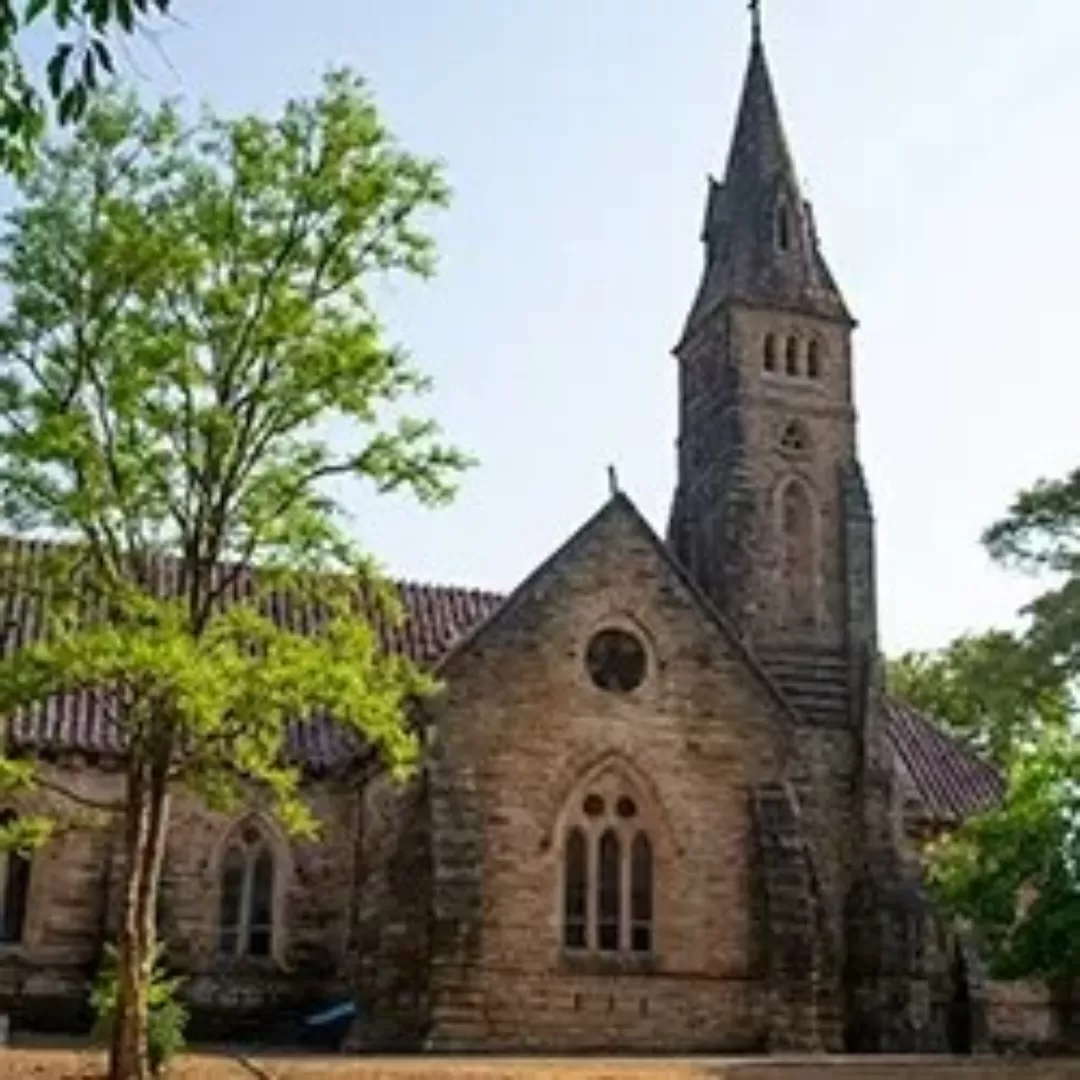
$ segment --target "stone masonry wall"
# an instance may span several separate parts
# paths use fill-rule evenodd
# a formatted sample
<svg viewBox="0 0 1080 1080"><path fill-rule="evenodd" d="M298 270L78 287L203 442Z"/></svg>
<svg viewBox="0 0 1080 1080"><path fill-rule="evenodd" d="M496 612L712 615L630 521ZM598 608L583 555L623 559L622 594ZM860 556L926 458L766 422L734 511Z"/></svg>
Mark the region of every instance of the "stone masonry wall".
<svg viewBox="0 0 1080 1080"><path fill-rule="evenodd" d="M85 828L63 830L33 857L22 943L0 946L0 1011L9 1013L15 1027L31 1026L46 1031L85 1029L91 1021L86 1001L89 980L100 962L107 915L108 883L115 839L106 821L88 821ZM120 789L114 778L74 761L67 767L55 767L54 774L70 789L88 798L113 799ZM72 804L42 792L4 806L25 812L70 817Z"/></svg>
<svg viewBox="0 0 1080 1080"><path fill-rule="evenodd" d="M187 978L186 991L194 1007L196 1030L208 1036L252 1034L261 1038L294 1036L302 1016L324 1003L349 996L344 964L353 913L358 797L351 785L322 785L307 794L322 828L317 840L290 840L268 814L255 808L231 817L211 813L191 798L177 798L172 809L161 900L162 930L172 960ZM219 904L219 865L224 843L238 821L253 820L270 841L275 858L275 931L271 958L225 959L216 954Z"/></svg>
<svg viewBox="0 0 1080 1080"><path fill-rule="evenodd" d="M192 798L180 795L172 803L159 909L159 926L172 966L186 977L185 991L193 1007L193 1035L238 1037L246 1033L292 1035L297 1018L323 1000L347 995L341 967L351 926L357 798L350 784L313 786L309 795L323 830L317 842L289 841L267 816L251 808L231 819L208 811ZM103 945L116 935L123 873L118 822L103 816L87 826L64 833L33 856L28 916L21 944L0 948L0 1012L11 1011L16 1026L72 1030L90 1023L85 1001L89 982L100 963ZM219 903L218 862L229 831L245 818L254 819L269 838L275 855L275 938L272 958L244 960L222 959L216 952ZM115 799L121 792L120 778L112 772L74 760L50 767L65 786L95 800ZM37 797L26 809L43 806Z"/></svg>
<svg viewBox="0 0 1080 1080"><path fill-rule="evenodd" d="M435 894L438 941L433 955L432 1044L441 1048L674 1049L748 1050L766 1045L770 1033L760 936L769 933L754 895L751 788L783 777L793 750L787 714L748 670L743 657L702 614L645 533L615 504L539 573L513 605L448 665L432 763ZM564 953L560 946L561 819L574 800L610 775L622 777L639 795L655 850L655 946L653 958L600 958ZM630 695L609 694L592 685L582 661L593 631L612 624L631 628L648 643L651 675Z"/></svg>
<svg viewBox="0 0 1080 1080"><path fill-rule="evenodd" d="M362 810L355 934L350 947L350 970L353 993L358 1003L360 1013L347 1041L350 1049L394 1049L419 1046L427 1030L428 1016L427 1002L431 889L430 821L426 778L422 772L407 785L399 785L386 776L376 777L365 787Z"/></svg>
<svg viewBox="0 0 1080 1080"><path fill-rule="evenodd" d="M840 915L857 871L861 825L857 791L861 764L860 737L852 706L858 674L851 661L874 634L872 519L855 461L855 414L853 409L850 326L844 321L733 302L716 310L679 349L681 395L679 485L672 517L671 537L674 547L706 592L735 621L803 719L798 737L803 772L798 785L803 819L817 854L818 881L825 899L824 929L841 954L846 940ZM793 480L806 490L811 504L812 561L796 569L817 601L814 626L787 624L785 598L792 568L786 563L782 533L782 493ZM822 363L817 378L787 375L783 348L791 335L801 344L817 342ZM783 434L792 420L801 425L803 446L785 446ZM779 350L775 371L764 369L765 341L771 335Z"/></svg>

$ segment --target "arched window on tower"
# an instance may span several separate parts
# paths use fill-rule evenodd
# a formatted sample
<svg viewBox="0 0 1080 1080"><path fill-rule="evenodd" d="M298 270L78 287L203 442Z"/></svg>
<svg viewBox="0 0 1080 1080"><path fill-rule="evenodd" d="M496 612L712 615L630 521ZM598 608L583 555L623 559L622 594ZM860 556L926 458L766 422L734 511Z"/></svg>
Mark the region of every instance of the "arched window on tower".
<svg viewBox="0 0 1080 1080"><path fill-rule="evenodd" d="M775 334L769 332L764 339L763 354L763 362L764 370L769 373L774 373L777 369L777 340Z"/></svg>
<svg viewBox="0 0 1080 1080"><path fill-rule="evenodd" d="M797 376L799 373L799 343L796 335L791 335L786 339L785 362L785 369L788 376Z"/></svg>
<svg viewBox="0 0 1080 1080"><path fill-rule="evenodd" d="M804 482L792 479L782 489L780 504L780 526L781 530L783 610L786 624L791 629L808 630L816 626L816 566L815 543L816 533L813 504Z"/></svg>
<svg viewBox="0 0 1080 1080"><path fill-rule="evenodd" d="M16 944L22 941L28 905L29 884L31 863L29 859L16 851L0 849L0 944ZM0 830L6 830L16 824L17 816L13 810L0 811Z"/></svg>
<svg viewBox="0 0 1080 1080"><path fill-rule="evenodd" d="M225 956L266 958L272 954L274 923L274 888L275 866L270 844L262 830L253 822L248 822L239 829L236 836L230 839L221 863L220 882L218 952Z"/></svg>
<svg viewBox="0 0 1080 1080"><path fill-rule="evenodd" d="M812 379L818 379L821 375L821 347L820 342L815 339L809 342L807 350L807 376Z"/></svg>

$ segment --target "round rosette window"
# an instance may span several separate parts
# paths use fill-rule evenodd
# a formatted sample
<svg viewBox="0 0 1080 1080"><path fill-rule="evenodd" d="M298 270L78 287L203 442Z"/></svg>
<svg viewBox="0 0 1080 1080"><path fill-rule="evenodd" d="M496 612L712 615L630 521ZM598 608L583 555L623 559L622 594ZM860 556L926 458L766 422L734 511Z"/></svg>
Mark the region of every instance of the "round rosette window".
<svg viewBox="0 0 1080 1080"><path fill-rule="evenodd" d="M593 636L588 645L586 655L586 667L593 682L600 689L615 693L628 693L639 687L646 677L648 664L646 651L640 639L623 629L609 628L600 631Z"/></svg>

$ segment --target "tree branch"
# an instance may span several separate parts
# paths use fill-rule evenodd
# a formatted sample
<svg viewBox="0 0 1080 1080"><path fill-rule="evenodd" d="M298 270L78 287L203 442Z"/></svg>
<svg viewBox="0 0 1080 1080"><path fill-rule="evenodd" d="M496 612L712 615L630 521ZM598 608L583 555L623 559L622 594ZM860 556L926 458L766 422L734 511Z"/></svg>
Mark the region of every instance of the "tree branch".
<svg viewBox="0 0 1080 1080"><path fill-rule="evenodd" d="M38 774L34 779L35 784L45 790L56 794L85 809L106 813L122 813L126 805L122 800L112 801L95 799L81 794L61 783Z"/></svg>

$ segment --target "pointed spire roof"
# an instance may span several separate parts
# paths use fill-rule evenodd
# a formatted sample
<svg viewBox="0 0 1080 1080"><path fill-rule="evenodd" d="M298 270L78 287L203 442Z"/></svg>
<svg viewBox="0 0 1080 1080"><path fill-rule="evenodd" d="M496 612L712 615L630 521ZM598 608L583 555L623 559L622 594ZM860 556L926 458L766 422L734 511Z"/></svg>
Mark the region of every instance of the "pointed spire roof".
<svg viewBox="0 0 1080 1080"><path fill-rule="evenodd" d="M798 195L798 181L787 143L759 29L756 23L732 141L730 146L723 186L737 191L742 187L744 195L752 195L755 189L782 180L789 186L793 195Z"/></svg>
<svg viewBox="0 0 1080 1080"><path fill-rule="evenodd" d="M750 55L722 184L711 177L702 238L706 247L706 270L686 328L688 332L721 301L732 300L853 321L820 250L811 208L802 195L795 166L785 135L761 35L759 15L755 5Z"/></svg>

